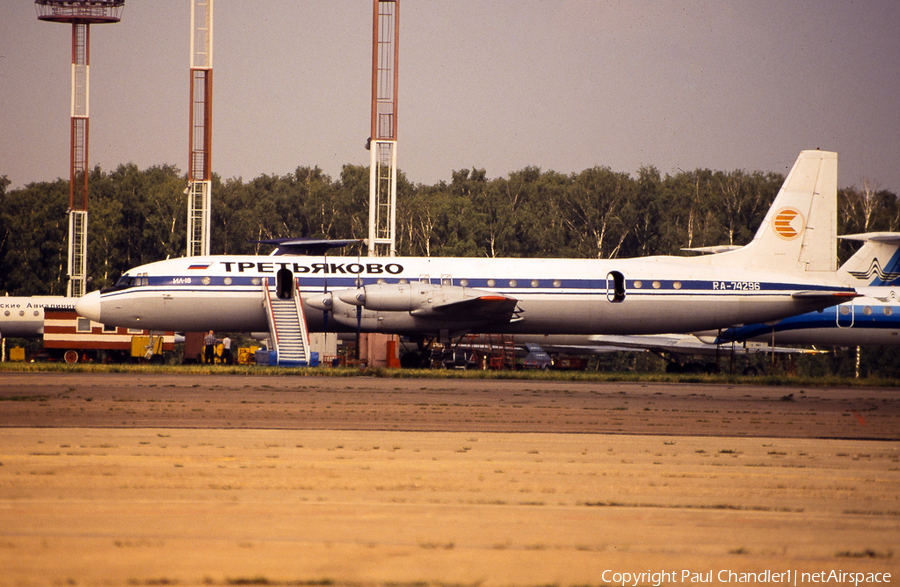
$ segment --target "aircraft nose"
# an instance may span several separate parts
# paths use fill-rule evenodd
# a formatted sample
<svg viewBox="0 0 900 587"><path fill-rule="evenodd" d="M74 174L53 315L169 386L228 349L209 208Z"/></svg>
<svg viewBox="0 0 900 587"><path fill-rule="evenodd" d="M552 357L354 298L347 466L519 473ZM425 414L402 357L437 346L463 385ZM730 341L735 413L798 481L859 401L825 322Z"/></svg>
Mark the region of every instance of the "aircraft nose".
<svg viewBox="0 0 900 587"><path fill-rule="evenodd" d="M80 316L88 318L95 322L101 322L101 295L99 291L93 291L82 297L75 303L75 310Z"/></svg>

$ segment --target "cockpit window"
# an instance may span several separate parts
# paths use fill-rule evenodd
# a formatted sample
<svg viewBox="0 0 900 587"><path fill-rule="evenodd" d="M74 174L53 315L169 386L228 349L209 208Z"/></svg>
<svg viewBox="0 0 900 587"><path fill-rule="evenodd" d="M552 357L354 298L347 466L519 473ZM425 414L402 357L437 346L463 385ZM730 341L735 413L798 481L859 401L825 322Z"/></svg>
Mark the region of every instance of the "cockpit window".
<svg viewBox="0 0 900 587"><path fill-rule="evenodd" d="M135 285L135 281L133 277L124 273L116 282L113 286L109 288L105 288L101 289L101 293L110 291L114 291L124 289L131 287Z"/></svg>

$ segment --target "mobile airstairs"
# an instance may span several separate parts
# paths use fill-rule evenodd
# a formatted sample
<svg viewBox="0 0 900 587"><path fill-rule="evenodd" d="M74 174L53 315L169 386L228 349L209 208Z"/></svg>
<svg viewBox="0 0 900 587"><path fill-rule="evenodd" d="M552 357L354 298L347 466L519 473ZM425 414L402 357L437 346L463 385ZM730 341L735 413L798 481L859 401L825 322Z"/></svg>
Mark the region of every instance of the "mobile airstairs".
<svg viewBox="0 0 900 587"><path fill-rule="evenodd" d="M270 352L275 351L274 361L270 360L270 364L276 364L280 366L318 366L318 353L310 351L309 336L299 291L299 283L294 279L277 280L274 288L270 288L269 279L264 279L262 283L271 344Z"/></svg>

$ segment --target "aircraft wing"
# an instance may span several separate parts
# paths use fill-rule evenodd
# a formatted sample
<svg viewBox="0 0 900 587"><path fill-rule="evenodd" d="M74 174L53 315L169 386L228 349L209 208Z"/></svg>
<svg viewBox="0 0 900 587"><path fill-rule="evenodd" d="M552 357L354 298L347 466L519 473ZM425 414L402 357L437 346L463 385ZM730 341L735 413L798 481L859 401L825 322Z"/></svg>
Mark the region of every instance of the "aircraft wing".
<svg viewBox="0 0 900 587"><path fill-rule="evenodd" d="M546 350L576 354L597 354L624 351L648 351L658 353L670 353L688 355L728 356L732 351L732 343L724 343L719 346L701 341L696 336L688 334L666 334L662 335L594 335L585 337L569 336L555 340L553 335L534 338ZM798 348L772 347L766 343L756 343L749 342L735 344L734 353L741 356L752 354L773 352L783 354L818 354L824 351ZM527 337L516 336L516 342L524 341Z"/></svg>
<svg viewBox="0 0 900 587"><path fill-rule="evenodd" d="M589 337L588 346L607 347L613 347L617 350L645 350L655 352L668 352L674 348L685 348L688 340L699 346L704 344L691 335L664 335L597 335Z"/></svg>
<svg viewBox="0 0 900 587"><path fill-rule="evenodd" d="M371 284L355 289L345 290L337 294L338 299L351 305L360 306L368 310L384 312L408 312L410 316L460 323L480 324L509 322L513 320L518 302L516 298L488 291L467 287L416 282L403 284Z"/></svg>
<svg viewBox="0 0 900 587"><path fill-rule="evenodd" d="M415 310L410 314L417 315L425 313L432 315L439 314L448 319L470 320L509 321L513 318L517 303L516 299L500 295L482 295L482 296L446 303L422 310Z"/></svg>

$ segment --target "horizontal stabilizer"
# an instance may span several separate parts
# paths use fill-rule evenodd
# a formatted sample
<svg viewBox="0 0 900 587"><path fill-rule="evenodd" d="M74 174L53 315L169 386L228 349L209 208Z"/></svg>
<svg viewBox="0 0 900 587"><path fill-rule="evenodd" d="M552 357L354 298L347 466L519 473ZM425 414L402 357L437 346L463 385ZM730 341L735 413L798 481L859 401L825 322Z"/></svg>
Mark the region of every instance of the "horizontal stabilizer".
<svg viewBox="0 0 900 587"><path fill-rule="evenodd" d="M296 238L281 238L253 241L248 241L249 243L274 245L278 248L272 253L273 256L292 255L296 255L319 256L327 254L329 249L343 247L352 244L358 244L363 242L363 239L318 239L298 237Z"/></svg>
<svg viewBox="0 0 900 587"><path fill-rule="evenodd" d="M894 232L872 232L870 233L863 233L839 236L838 238L845 240L851 240L869 242L867 241L875 242L896 244L900 244L900 233Z"/></svg>
<svg viewBox="0 0 900 587"><path fill-rule="evenodd" d="M694 252L706 254L714 254L727 252L736 250L742 247L738 245L715 245L713 246L703 247L681 248L682 251Z"/></svg>
<svg viewBox="0 0 900 587"><path fill-rule="evenodd" d="M822 300L839 299L845 302L857 297L861 294L854 292L849 292L845 290L841 290L825 291L817 290L815 291L801 291L793 293L791 297L796 299L811 300L824 299Z"/></svg>

